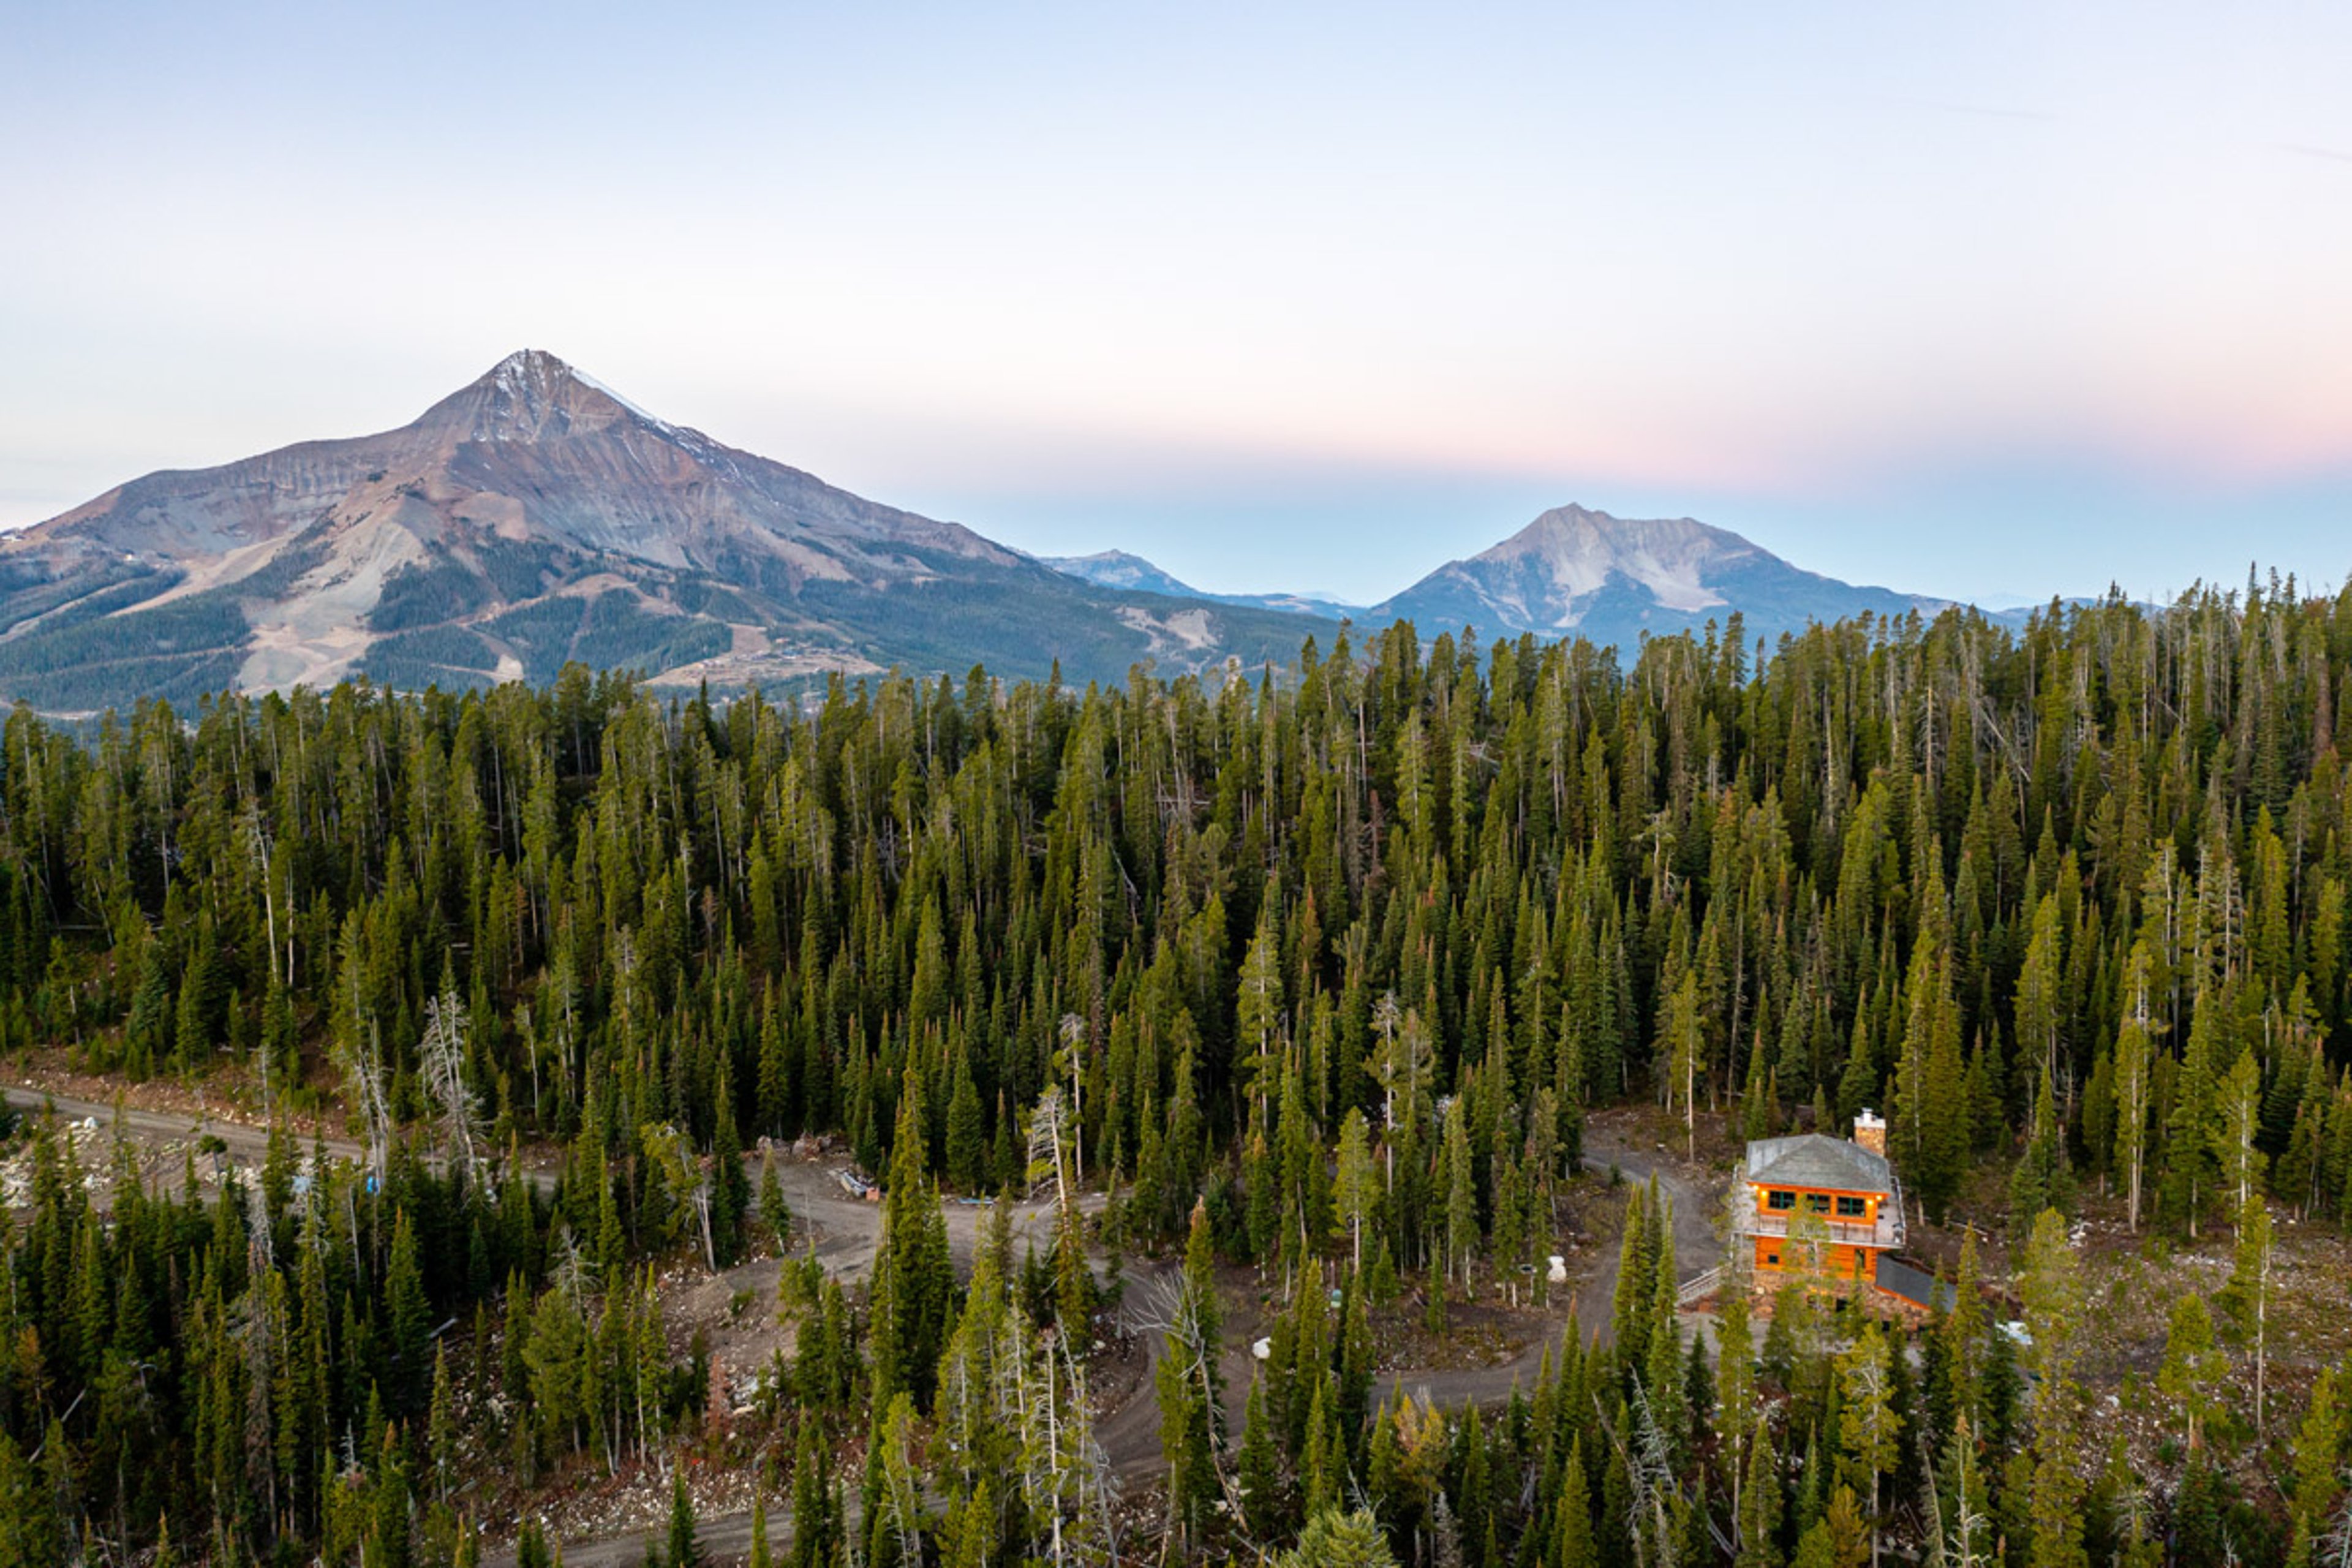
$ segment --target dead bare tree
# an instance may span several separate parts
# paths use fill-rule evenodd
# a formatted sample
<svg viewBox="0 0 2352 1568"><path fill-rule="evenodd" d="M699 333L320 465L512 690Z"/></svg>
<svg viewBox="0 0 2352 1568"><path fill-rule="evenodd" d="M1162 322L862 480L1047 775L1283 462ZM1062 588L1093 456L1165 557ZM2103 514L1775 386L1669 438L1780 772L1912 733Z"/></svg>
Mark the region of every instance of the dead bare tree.
<svg viewBox="0 0 2352 1568"><path fill-rule="evenodd" d="M647 1124L640 1130L644 1149L674 1196L688 1203L698 1218L707 1268L716 1273L715 1243L711 1222L712 1176L709 1159L698 1155L688 1137L675 1126L667 1124Z"/></svg>
<svg viewBox="0 0 2352 1568"><path fill-rule="evenodd" d="M479 1118L474 1098L465 1080L467 1021L463 1004L453 989L426 999L425 1028L419 1047L425 1086L439 1112L443 1153L471 1190L477 1177L477 1140Z"/></svg>
<svg viewBox="0 0 2352 1568"><path fill-rule="evenodd" d="M1640 1376L1633 1379L1632 1396L1627 1407L1630 1431L1620 1432L1610 1419L1608 1408L1596 1402L1604 1432L1623 1458L1632 1486L1628 1507L1628 1524L1637 1561L1644 1568L1675 1568L1676 1560L1673 1522L1675 1510L1689 1500L1675 1470L1666 1439L1655 1418ZM1736 1552L1735 1543L1711 1517L1702 1521L1719 1551L1727 1558Z"/></svg>
<svg viewBox="0 0 2352 1568"><path fill-rule="evenodd" d="M1224 1421L1215 1364L1192 1295L1174 1279L1160 1279L1146 1289L1128 1321L1130 1327L1162 1336L1162 1356L1176 1358L1183 1381L1195 1385L1209 1420L1208 1458L1217 1488L1233 1517L1240 1517L1243 1504L1234 1478L1228 1476L1220 1458L1224 1439Z"/></svg>
<svg viewBox="0 0 2352 1568"><path fill-rule="evenodd" d="M1076 1181L1083 1183L1083 1121L1082 1089L1087 1054L1087 1023L1078 1014L1064 1014L1059 1022L1059 1035L1071 1081L1072 1103L1070 1121L1073 1131Z"/></svg>
<svg viewBox="0 0 2352 1568"><path fill-rule="evenodd" d="M555 1259L551 1270L554 1282L574 1307L578 1307L593 1275L593 1266L580 1247L577 1237L568 1224L559 1221L554 1244Z"/></svg>
<svg viewBox="0 0 2352 1568"><path fill-rule="evenodd" d="M351 1098L359 1110L366 1129L367 1160L371 1192L380 1190L384 1177L393 1122L387 1098L377 1028L371 1019L362 1038L346 1053L344 1067Z"/></svg>
<svg viewBox="0 0 2352 1568"><path fill-rule="evenodd" d="M2348 1493L2329 1531L2318 1541L2314 1556L2315 1568L2352 1568L2352 1495Z"/></svg>
<svg viewBox="0 0 2352 1568"><path fill-rule="evenodd" d="M1057 1206L1066 1210L1069 1200L1069 1183L1064 1162L1063 1135L1066 1119L1058 1086L1049 1084L1043 1089L1029 1120L1027 1168L1030 1197L1034 1198L1041 1184L1048 1178L1053 1182Z"/></svg>
<svg viewBox="0 0 2352 1568"><path fill-rule="evenodd" d="M1110 1467L1095 1436L1084 1369L1066 1336L1056 1333L1032 1339L1008 1318L1007 1344L998 1359L1000 1415L1018 1436L1021 1452L1020 1477L1024 1509L1043 1533L1044 1562L1057 1563L1116 1562L1111 1537Z"/></svg>

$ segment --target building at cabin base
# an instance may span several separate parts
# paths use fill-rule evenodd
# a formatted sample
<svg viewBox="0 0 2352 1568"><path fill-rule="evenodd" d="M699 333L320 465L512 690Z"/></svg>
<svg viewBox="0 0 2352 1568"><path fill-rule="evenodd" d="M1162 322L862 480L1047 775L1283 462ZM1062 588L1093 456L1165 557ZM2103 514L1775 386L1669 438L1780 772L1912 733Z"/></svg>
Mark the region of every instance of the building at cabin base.
<svg viewBox="0 0 2352 1568"><path fill-rule="evenodd" d="M1750 1142L1738 1178L1748 1191L1734 1208L1738 1245L1748 1249L1756 1288L1769 1292L1795 1272L1839 1294L1873 1293L1925 1311L1939 1294L1949 1300L1949 1289L1894 1258L1906 1237L1902 1188L1885 1152L1885 1122L1866 1109L1858 1115L1853 1142L1811 1133Z"/></svg>

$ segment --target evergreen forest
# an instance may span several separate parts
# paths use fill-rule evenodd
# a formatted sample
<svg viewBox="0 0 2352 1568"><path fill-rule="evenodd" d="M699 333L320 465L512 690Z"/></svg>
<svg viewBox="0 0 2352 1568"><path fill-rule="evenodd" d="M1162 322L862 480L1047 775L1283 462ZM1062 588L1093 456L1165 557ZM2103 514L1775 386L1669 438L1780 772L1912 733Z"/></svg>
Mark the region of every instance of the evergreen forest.
<svg viewBox="0 0 2352 1568"><path fill-rule="evenodd" d="M571 663L543 684L415 694L355 682L63 723L19 707L0 734L0 1058L21 1100L0 1233L0 1565L326 1563L403 1568L588 1560L541 1501L630 1479L667 1512L609 1562L905 1568L1108 1561L1477 1568L2352 1564L2342 1325L2352 1317L2352 604L2279 584L2048 610L2016 631L1966 612L1819 626L1764 647L1729 623L1633 649L1349 630L1286 667L1091 687L889 675L781 702L663 693ZM1608 1118L1722 1184L1741 1139L1850 1125L1880 1110L1922 1260L1957 1288L1949 1308L1906 1319L1729 1265L1705 1313L1683 1311L1672 1194L1585 1158ZM229 1106L269 1140L257 1160L198 1149L167 1170L37 1107L40 1084ZM1453 1405L1382 1374L1402 1346L1454 1343L1448 1318L1500 1311L1533 1327L1541 1363L1505 1397ZM781 1178L801 1140L880 1185L871 1269L830 1270ZM769 1365L723 1367L676 1322L676 1283L759 1265L776 1281L744 1310L786 1330ZM1584 1332L1547 1269L1570 1213L1606 1215L1607 1321ZM748 1546L719 1553L695 1487L728 1475L751 1511ZM2126 1308L2158 1325L2126 1356Z"/></svg>

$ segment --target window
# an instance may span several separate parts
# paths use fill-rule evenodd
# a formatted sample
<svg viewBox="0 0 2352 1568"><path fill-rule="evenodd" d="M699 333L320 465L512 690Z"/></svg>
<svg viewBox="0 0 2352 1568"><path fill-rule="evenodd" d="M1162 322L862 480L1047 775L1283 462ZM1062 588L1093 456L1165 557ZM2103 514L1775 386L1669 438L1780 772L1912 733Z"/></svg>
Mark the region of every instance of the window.
<svg viewBox="0 0 2352 1568"><path fill-rule="evenodd" d="M1795 1207L1795 1194L1790 1191L1775 1189L1767 1194L1767 1204L1769 1208L1775 1211L1788 1211Z"/></svg>
<svg viewBox="0 0 2352 1568"><path fill-rule="evenodd" d="M1765 1262L1768 1267L1777 1268L1780 1266L1780 1255L1776 1252L1767 1253Z"/></svg>
<svg viewBox="0 0 2352 1568"><path fill-rule="evenodd" d="M1842 1217L1860 1218L1865 1215L1867 1208L1866 1199L1859 1197L1840 1195L1836 1200L1836 1212Z"/></svg>
<svg viewBox="0 0 2352 1568"><path fill-rule="evenodd" d="M1827 1214L1830 1210L1831 1205L1829 1194L1809 1193L1806 1196L1808 1212L1814 1214Z"/></svg>

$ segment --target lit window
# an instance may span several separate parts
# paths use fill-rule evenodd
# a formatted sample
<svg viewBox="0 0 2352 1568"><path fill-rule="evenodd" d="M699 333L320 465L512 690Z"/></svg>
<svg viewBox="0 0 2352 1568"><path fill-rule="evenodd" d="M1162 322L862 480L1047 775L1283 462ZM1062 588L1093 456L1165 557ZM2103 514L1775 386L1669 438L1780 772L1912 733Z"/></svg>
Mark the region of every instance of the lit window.
<svg viewBox="0 0 2352 1568"><path fill-rule="evenodd" d="M1767 1199L1768 1207L1772 1210L1784 1211L1793 1209L1795 1205L1795 1193L1784 1190L1772 1190L1768 1193Z"/></svg>

